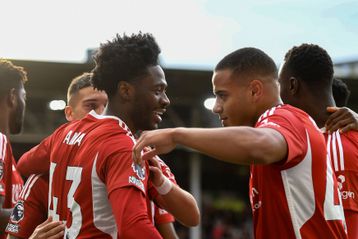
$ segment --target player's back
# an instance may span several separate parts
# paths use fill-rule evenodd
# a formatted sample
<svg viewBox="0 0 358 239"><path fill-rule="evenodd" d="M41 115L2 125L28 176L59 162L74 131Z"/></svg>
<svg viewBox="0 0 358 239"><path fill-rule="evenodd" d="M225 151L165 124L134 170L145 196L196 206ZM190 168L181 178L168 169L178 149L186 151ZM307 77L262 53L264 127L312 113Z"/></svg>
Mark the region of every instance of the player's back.
<svg viewBox="0 0 358 239"><path fill-rule="evenodd" d="M49 212L55 219L67 221L65 235L69 238L117 238L117 230L116 225L108 198L109 192L107 191L110 180L106 177L110 177L111 164L107 159L111 158L115 153L121 151L126 152L132 149L133 143L130 133L126 130L126 126L117 118L112 117L102 118L90 114L80 121L70 123L58 129L53 135L51 141L51 163L50 167ZM123 184L128 183L128 176L123 178L127 180L126 182L114 182L111 184Z"/></svg>
<svg viewBox="0 0 358 239"><path fill-rule="evenodd" d="M287 143L288 153L286 160L275 164L265 165L255 165L251 167L250 192L254 217L255 231L256 238L319 238L347 238L344 229L344 217L337 190L337 186L327 154L324 138L312 119L304 112L294 107L287 105L283 105L269 110L261 116L256 126L262 128L272 128L280 132L284 137Z"/></svg>
<svg viewBox="0 0 358 239"><path fill-rule="evenodd" d="M337 130L331 134L325 133L325 137L327 142L327 149L332 162L333 169L337 179L340 191L348 229L348 234L349 238L358 238L358 201L357 197L358 191L358 131L350 131L345 133L341 133Z"/></svg>

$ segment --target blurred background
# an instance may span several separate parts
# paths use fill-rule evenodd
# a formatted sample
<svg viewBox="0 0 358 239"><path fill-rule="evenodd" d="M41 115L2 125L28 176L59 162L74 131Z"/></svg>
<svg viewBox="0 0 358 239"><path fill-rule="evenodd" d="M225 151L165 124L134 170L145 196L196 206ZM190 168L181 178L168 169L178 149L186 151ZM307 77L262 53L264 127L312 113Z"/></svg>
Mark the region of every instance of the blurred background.
<svg viewBox="0 0 358 239"><path fill-rule="evenodd" d="M175 1L109 1L76 0L48 1L0 1L1 28L0 33L0 57L12 60L17 65L23 66L28 73L29 81L26 85L27 95L27 103L24 132L11 138L14 154L16 159L51 133L61 124L66 122L63 112L65 104L67 87L74 77L93 68L92 56L99 44L113 38L116 33L135 33L140 31L153 33L162 49L161 62L165 70L171 104L160 127L219 127L220 123L217 117L211 113L208 98L213 97L211 83L212 69L223 56L236 49L249 46L258 47L270 55L279 67L285 54L292 46L307 43L318 44L327 50L335 63L335 77L343 80L352 92L347 106L358 112L358 1L295 1L240 1L189 0ZM187 149L178 147L175 151L162 157L172 170L180 186L192 192L201 207L202 223L197 227L190 230L179 225L175 225L180 238L233 239L252 239L251 211L248 198L249 168L220 162Z"/></svg>

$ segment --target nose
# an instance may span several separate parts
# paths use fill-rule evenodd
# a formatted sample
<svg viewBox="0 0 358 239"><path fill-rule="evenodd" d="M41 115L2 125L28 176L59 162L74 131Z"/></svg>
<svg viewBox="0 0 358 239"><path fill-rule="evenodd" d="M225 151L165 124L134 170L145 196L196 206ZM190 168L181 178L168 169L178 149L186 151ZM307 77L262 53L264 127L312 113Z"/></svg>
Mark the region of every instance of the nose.
<svg viewBox="0 0 358 239"><path fill-rule="evenodd" d="M222 113L223 109L221 105L219 104L217 100L215 100L215 103L212 110L213 113L218 114Z"/></svg>
<svg viewBox="0 0 358 239"><path fill-rule="evenodd" d="M170 101L168 97L164 91L162 95L162 96L160 100L161 100L160 102L163 106L165 108L169 106L170 105Z"/></svg>

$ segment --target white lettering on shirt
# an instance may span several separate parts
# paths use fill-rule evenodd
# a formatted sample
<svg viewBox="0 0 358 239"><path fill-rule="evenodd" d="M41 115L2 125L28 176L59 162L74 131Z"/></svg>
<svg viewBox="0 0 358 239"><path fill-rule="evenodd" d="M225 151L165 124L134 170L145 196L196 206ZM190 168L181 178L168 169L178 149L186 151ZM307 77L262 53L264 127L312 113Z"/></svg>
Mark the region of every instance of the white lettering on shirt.
<svg viewBox="0 0 358 239"><path fill-rule="evenodd" d="M74 132L74 134L72 130L68 132L63 142L64 143L68 144L69 145L73 145L78 144L76 145L80 146L81 142L83 139L85 135L85 133L79 132Z"/></svg>

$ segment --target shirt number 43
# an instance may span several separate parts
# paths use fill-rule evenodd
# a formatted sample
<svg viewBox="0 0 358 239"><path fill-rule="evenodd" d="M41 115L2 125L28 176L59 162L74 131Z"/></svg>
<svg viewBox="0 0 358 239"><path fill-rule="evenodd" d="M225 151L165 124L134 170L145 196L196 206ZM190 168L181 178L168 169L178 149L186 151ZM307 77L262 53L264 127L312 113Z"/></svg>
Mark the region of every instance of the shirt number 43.
<svg viewBox="0 0 358 239"><path fill-rule="evenodd" d="M74 195L81 181L82 167L78 167L68 166L66 170L66 180L71 181L71 186L67 195L67 208L71 211L72 217L72 223L70 227L65 229L65 235L67 235L71 238L76 238L80 231L82 224L82 217L80 205L74 200ZM57 165L56 163L51 162L50 166L49 181L49 202L48 207L49 205L48 213L49 211L49 216L52 216L54 221L60 221L59 215L57 212L58 206L61 203L58 201L58 197L52 196L52 185L54 172ZM51 206L52 204L52 210Z"/></svg>

